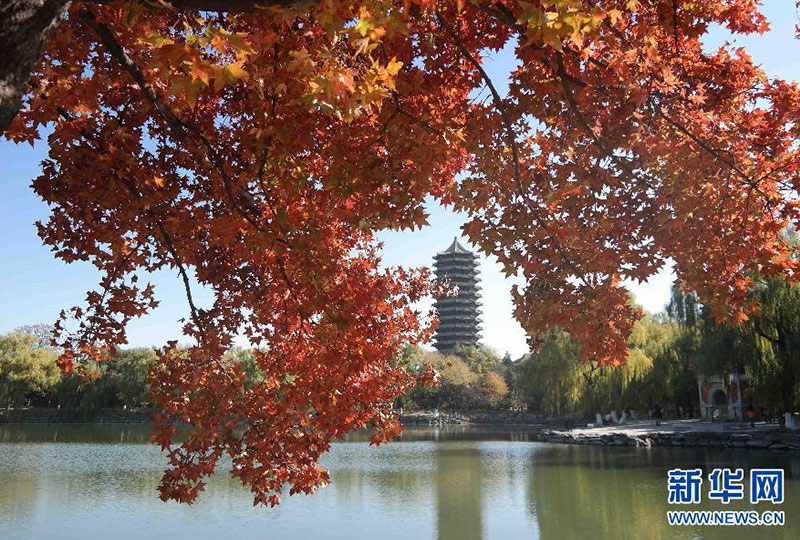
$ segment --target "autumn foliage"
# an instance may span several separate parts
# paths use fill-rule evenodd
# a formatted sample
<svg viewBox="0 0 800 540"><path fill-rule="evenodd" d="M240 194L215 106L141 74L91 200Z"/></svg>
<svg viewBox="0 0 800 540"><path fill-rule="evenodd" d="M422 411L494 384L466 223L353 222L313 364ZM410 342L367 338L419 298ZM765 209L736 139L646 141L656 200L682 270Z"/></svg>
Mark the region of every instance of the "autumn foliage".
<svg viewBox="0 0 800 540"><path fill-rule="evenodd" d="M534 0L530 1L327 0L294 12L273 8L233 13L178 11L166 5L72 3L67 17L52 36L31 84L26 105L6 135L16 141L32 141L50 124L50 154L33 188L54 210L39 233L63 261L90 260L104 275L101 286L59 323L63 367L69 370L125 341L125 324L156 306L154 288L136 281L141 272L172 268L184 283L189 308L184 333L197 344L187 350L167 344L153 370L154 396L163 411L157 418L157 439L169 452L170 466L161 485L162 498L191 502L224 455L233 460L233 473L253 489L256 503L276 504L283 489L308 493L329 480L317 462L334 437L372 422L379 443L399 430L391 401L414 384L416 376L395 362L400 344L424 342L432 332L429 319L409 306L432 291L427 271L380 269L376 230L424 226L426 196L470 215L464 234L526 284L514 292L517 317L533 338L555 325L571 333L586 357L604 366L623 362L635 312L620 281L646 279L672 258L682 287L697 292L721 320L743 321L754 308L746 299L754 275L794 275L797 267L779 233L798 220L798 118L800 91L795 83L769 79L741 48L704 49L703 34L715 23L737 33L761 33L768 27L754 0ZM502 97L481 66L482 53L510 45L519 63L511 74L508 94ZM245 335L255 349L263 380L254 382L225 357L236 335ZM214 305L201 309L192 299L194 280L214 292ZM174 445L178 422L191 426L187 439Z"/></svg>

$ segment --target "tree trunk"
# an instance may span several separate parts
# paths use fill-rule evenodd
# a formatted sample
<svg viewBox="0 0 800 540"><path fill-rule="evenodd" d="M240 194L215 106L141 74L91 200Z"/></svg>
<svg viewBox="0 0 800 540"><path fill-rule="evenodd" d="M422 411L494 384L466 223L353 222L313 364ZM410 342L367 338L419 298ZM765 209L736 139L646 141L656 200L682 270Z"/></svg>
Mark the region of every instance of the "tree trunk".
<svg viewBox="0 0 800 540"><path fill-rule="evenodd" d="M66 0L4 0L0 5L0 81L0 133L5 132L17 114L30 77L50 33L58 23L70 2Z"/></svg>

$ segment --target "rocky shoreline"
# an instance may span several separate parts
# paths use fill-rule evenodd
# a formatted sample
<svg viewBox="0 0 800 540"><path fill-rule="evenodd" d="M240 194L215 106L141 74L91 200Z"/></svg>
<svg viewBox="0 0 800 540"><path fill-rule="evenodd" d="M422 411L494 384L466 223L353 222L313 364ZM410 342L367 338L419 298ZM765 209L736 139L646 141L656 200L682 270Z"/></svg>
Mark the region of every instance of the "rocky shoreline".
<svg viewBox="0 0 800 540"><path fill-rule="evenodd" d="M101 409L90 414L77 412L70 413L54 408L31 408L0 411L0 424L36 424L59 423L92 423L103 424L107 423L118 424L146 424L151 422L153 412L148 410Z"/></svg>
<svg viewBox="0 0 800 540"><path fill-rule="evenodd" d="M525 411L480 411L458 412L426 411L407 411L400 414L402 424L409 426L430 426L434 427L471 425L484 426L521 426L531 431L532 440L560 444L605 446L610 447L703 447L800 452L800 430L790 430L770 425L748 430L746 426L727 426L723 424L703 424L695 421L691 427L687 424L662 425L659 430L652 426L631 425L613 427L562 429L575 424L573 419L551 419L542 414ZM104 409L86 417L65 413L56 409L25 409L0 411L0 424L16 423L23 424L62 423L113 424L148 424L151 420L153 412L141 410Z"/></svg>
<svg viewBox="0 0 800 540"><path fill-rule="evenodd" d="M556 427L564 424L548 423L545 415L523 411L480 411L458 412L423 411L401 412L400 419L404 425L431 426L462 425L523 425L533 427ZM153 410L103 409L89 413L69 412L53 408L29 408L25 409L0 410L0 424L59 423L149 423L152 418Z"/></svg>
<svg viewBox="0 0 800 540"><path fill-rule="evenodd" d="M403 425L420 425L435 426L458 425L505 425L528 426L532 428L553 427L552 423L548 424L546 415L524 411L480 411L458 412L424 411L413 411L400 413L400 420Z"/></svg>
<svg viewBox="0 0 800 540"><path fill-rule="evenodd" d="M681 447L733 448L759 450L786 451L800 451L800 432L777 429L768 431L754 431L746 433L697 431L677 432L654 431L645 433L631 433L623 431L598 433L576 432L544 429L537 436L538 441L565 444L609 446L654 447L658 446Z"/></svg>

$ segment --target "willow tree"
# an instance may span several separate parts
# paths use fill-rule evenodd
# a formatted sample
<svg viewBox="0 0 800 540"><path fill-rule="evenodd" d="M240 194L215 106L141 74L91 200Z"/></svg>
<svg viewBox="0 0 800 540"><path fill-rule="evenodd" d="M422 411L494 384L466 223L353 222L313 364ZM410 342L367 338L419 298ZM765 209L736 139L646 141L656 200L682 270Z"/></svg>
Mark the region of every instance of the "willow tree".
<svg viewBox="0 0 800 540"><path fill-rule="evenodd" d="M779 278L770 278L755 286L754 295L759 303L759 314L751 319L747 327L758 337L766 342L768 348L760 350L760 354L764 360L758 374L771 374L778 380L783 409L792 412L797 402L796 396L800 369L800 286Z"/></svg>
<svg viewBox="0 0 800 540"><path fill-rule="evenodd" d="M256 503L276 504L282 491L309 492L329 480L317 463L333 438L372 421L378 444L399 431L391 401L414 384L415 375L394 360L400 345L428 340L431 322L409 306L432 290L426 271L380 268L376 231L423 226L429 196L470 216L463 230L470 240L524 283L514 290L515 315L532 339L558 326L575 338L584 359L602 367L623 363L637 310L628 304L622 279L647 280L670 258L684 287L697 292L718 317L741 323L755 307L748 302L749 275L787 275L796 269L779 232L798 217L798 89L794 83L768 78L744 51L727 45L710 51L702 46L707 27L718 24L739 35L765 32L767 23L753 0L435 0L251 1L175 0L171 2L16 0L2 4L1 109L15 111L20 81L28 81L20 112L4 133L17 142L33 142L48 125L50 154L32 187L53 210L39 234L62 261L89 260L103 275L100 286L58 323L62 367L68 371L104 357L125 339L126 324L157 305L154 287L136 281L141 274L169 267L184 284L188 311L182 339L195 343L186 350L167 344L152 372L159 442L169 452L170 468L161 481L161 497L192 502L225 453L233 460L232 473L253 489ZM481 55L508 45L518 61L505 97L483 67ZM264 380L249 386L243 367L223 361L237 334L251 341ZM215 295L211 306L196 305L192 277ZM180 446L173 443L179 421L192 427Z"/></svg>
<svg viewBox="0 0 800 540"><path fill-rule="evenodd" d="M698 304L693 296L674 291L668 310L671 316L681 323L684 333L683 342L691 342L687 348L692 368L703 375L722 375L734 373L744 373L751 377L748 400L773 409L794 410L800 368L800 287L783 277L755 278L750 295L758 306L757 311L751 314L745 324L737 326L715 320L704 306Z"/></svg>

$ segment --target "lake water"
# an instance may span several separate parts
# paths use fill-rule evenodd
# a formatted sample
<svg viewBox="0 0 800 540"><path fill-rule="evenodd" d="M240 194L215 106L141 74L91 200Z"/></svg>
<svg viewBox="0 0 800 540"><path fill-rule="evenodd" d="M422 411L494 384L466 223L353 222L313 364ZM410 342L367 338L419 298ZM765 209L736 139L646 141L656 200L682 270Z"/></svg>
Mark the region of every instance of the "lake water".
<svg viewBox="0 0 800 540"><path fill-rule="evenodd" d="M164 460L157 448L148 443L148 426L82 425L0 425L0 539L86 540L167 538L171 540L240 539L365 539L456 540L521 539L800 538L800 456L762 452L659 448L649 449L566 446L533 442L533 434L524 430L461 428L408 428L400 440L377 450L357 435L337 444L324 462L331 472L332 484L313 495L286 497L278 508L253 507L250 492L224 473L215 476L194 506L160 502L156 490ZM672 467L783 467L786 471L786 501L781 507L761 502L757 508L786 510L785 527L670 527L666 522L667 501L666 471ZM731 504L729 509L753 509L749 504ZM703 504L693 509L720 509L724 506Z"/></svg>

